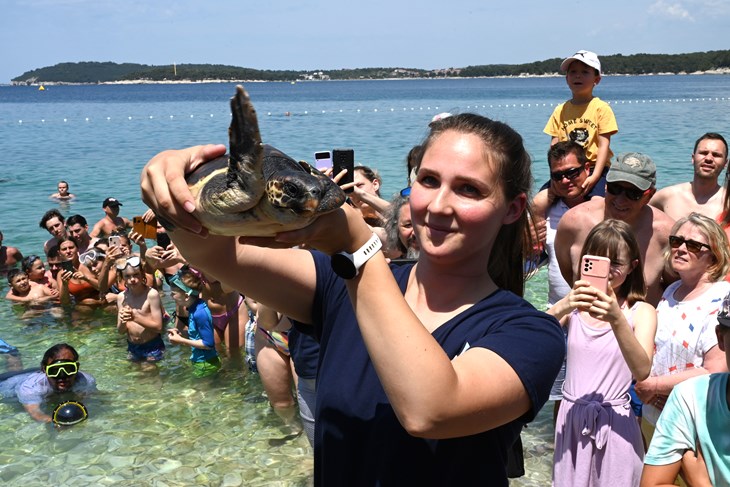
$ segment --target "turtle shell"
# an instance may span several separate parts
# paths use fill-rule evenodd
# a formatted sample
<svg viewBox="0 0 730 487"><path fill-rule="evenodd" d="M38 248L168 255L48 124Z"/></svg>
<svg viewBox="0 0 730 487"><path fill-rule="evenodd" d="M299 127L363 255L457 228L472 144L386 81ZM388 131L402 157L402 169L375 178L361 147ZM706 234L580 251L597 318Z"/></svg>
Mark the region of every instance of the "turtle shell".
<svg viewBox="0 0 730 487"><path fill-rule="evenodd" d="M196 201L196 217L212 234L243 236L272 236L280 232L302 228L310 224L320 215L338 209L346 200L345 194L332 180L304 161L298 162L274 147L262 144L255 111L245 90L238 85L236 95L231 99L232 121L229 129L230 153L200 166L185 178Z"/></svg>

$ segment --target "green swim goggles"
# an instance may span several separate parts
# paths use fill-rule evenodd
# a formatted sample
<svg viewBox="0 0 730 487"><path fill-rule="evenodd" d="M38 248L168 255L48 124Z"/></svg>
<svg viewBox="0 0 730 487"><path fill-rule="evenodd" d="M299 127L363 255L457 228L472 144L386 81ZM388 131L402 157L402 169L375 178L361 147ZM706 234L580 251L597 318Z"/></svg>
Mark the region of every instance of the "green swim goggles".
<svg viewBox="0 0 730 487"><path fill-rule="evenodd" d="M55 378L61 376L61 375L65 377L75 375L78 373L78 362L62 361L57 361L50 364L45 367L45 372L48 378Z"/></svg>

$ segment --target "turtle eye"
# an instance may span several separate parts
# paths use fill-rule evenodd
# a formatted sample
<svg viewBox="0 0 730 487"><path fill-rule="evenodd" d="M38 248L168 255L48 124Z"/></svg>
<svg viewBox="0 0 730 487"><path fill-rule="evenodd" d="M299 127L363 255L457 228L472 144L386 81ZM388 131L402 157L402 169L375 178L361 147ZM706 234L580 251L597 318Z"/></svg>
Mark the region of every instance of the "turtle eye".
<svg viewBox="0 0 730 487"><path fill-rule="evenodd" d="M300 192L298 186L289 182L285 182L283 186L283 191L287 196L294 197L298 196Z"/></svg>

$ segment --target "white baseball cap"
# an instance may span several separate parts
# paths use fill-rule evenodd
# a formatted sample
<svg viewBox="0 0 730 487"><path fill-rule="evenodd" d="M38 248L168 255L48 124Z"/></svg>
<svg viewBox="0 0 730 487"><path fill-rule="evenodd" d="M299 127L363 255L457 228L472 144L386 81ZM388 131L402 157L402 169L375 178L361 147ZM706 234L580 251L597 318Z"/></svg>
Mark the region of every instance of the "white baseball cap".
<svg viewBox="0 0 730 487"><path fill-rule="evenodd" d="M599 60L597 55L593 52L584 50L579 50L573 55L563 60L560 67L561 71L567 71L569 66L574 60L578 60L591 67L597 70L601 75L601 64Z"/></svg>

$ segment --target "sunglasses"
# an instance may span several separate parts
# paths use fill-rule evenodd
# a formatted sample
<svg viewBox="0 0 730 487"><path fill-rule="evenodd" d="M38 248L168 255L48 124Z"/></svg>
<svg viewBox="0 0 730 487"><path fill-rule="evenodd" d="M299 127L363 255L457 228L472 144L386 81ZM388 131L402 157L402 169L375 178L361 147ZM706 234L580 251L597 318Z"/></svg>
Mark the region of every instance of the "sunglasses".
<svg viewBox="0 0 730 487"><path fill-rule="evenodd" d="M566 178L570 180L577 178L584 169L583 167L576 167L564 171L556 172L551 172L550 175L551 179L557 182L562 182L563 179Z"/></svg>
<svg viewBox="0 0 730 487"><path fill-rule="evenodd" d="M139 257L138 256L134 256L121 261L116 263L116 269L122 271L120 270L124 270L127 266L135 267L139 267L141 262Z"/></svg>
<svg viewBox="0 0 730 487"><path fill-rule="evenodd" d="M55 378L61 375L65 376L65 377L77 374L78 372L78 362L72 362L60 360L52 363L46 366L45 370L46 374L49 378Z"/></svg>
<svg viewBox="0 0 730 487"><path fill-rule="evenodd" d="M411 188L410 186L405 188L400 191L400 196L402 197L406 197L410 196L411 192Z"/></svg>
<svg viewBox="0 0 730 487"><path fill-rule="evenodd" d="M637 188L628 188L620 185L616 183L606 183L606 191L612 195L617 196L624 194L630 200L635 201L639 200L651 190L649 189L645 190L641 190Z"/></svg>
<svg viewBox="0 0 730 487"><path fill-rule="evenodd" d="M105 253L98 249L91 249L86 252L79 255L79 259L81 263L88 266L97 260L103 259L106 257Z"/></svg>
<svg viewBox="0 0 730 487"><path fill-rule="evenodd" d="M696 254L700 253L703 247L706 247L709 251L712 248L707 244L684 238L684 237L673 235L669 236L669 243L671 248L675 249L679 248L683 243L689 252Z"/></svg>

